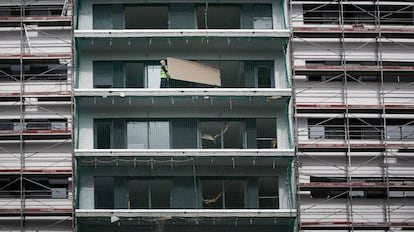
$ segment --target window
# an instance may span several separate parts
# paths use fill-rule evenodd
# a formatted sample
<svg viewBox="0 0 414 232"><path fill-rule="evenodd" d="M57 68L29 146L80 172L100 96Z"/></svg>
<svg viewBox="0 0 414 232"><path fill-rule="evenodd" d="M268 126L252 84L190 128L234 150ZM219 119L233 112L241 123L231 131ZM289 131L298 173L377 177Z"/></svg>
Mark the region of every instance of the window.
<svg viewBox="0 0 414 232"><path fill-rule="evenodd" d="M236 5L228 4L211 4L207 5L199 5L197 8L197 18L198 28L203 29L273 29L272 14L272 9L271 4L234 4Z"/></svg>
<svg viewBox="0 0 414 232"><path fill-rule="evenodd" d="M257 139L257 148L277 148L277 138L276 134L277 132L276 123L276 119L257 119L256 122L257 132L257 136L256 141Z"/></svg>
<svg viewBox="0 0 414 232"><path fill-rule="evenodd" d="M272 86L274 86L274 84L272 84L273 80L273 76L272 74L273 72L272 67L268 66L260 66L258 67L257 68L257 83L258 81L257 87L260 88L268 88Z"/></svg>
<svg viewBox="0 0 414 232"><path fill-rule="evenodd" d="M203 119L196 119L192 118L184 119L171 119L167 121L155 121L145 121L145 119L124 119L95 119L94 129L95 145L95 149L154 149L187 148L214 149L233 149L256 148L260 149L273 148L277 148L277 135L276 118L242 119L225 120ZM59 124L53 124L54 127L67 126L60 122L56 122Z"/></svg>
<svg viewBox="0 0 414 232"><path fill-rule="evenodd" d="M93 4L93 28L98 29L197 29L273 29L272 10L272 4L194 4L172 3L169 4Z"/></svg>
<svg viewBox="0 0 414 232"><path fill-rule="evenodd" d="M208 209L230 209L245 208L244 196L245 192L245 181L234 179L205 179L201 180L202 192L203 208Z"/></svg>
<svg viewBox="0 0 414 232"><path fill-rule="evenodd" d="M202 148L206 149L211 148L245 148L245 130L243 124L239 121L200 121L200 132L201 144Z"/></svg>
<svg viewBox="0 0 414 232"><path fill-rule="evenodd" d="M197 7L197 21L198 25L197 25L199 29L241 29L240 18L240 5L209 4L207 5L201 5Z"/></svg>
<svg viewBox="0 0 414 232"><path fill-rule="evenodd" d="M388 139L393 140L413 140L414 138L414 126L410 125L400 126L395 125L390 125L388 126L387 127L387 135Z"/></svg>
<svg viewBox="0 0 414 232"><path fill-rule="evenodd" d="M113 87L113 67L112 62L95 61L93 64L93 77L94 87L97 88L109 88Z"/></svg>
<svg viewBox="0 0 414 232"><path fill-rule="evenodd" d="M381 138L381 137L382 132L380 128L378 128L366 125L364 126L352 126L349 128L350 132L350 138L353 139L360 139L373 140L377 140Z"/></svg>
<svg viewBox="0 0 414 232"><path fill-rule="evenodd" d="M188 209L200 207L204 209L242 209L246 208L255 209L275 209L279 208L279 195L278 176L272 176L238 177L230 176L223 177L215 176L198 176L195 185L190 169L186 166L164 169L165 175L171 174L169 177L165 176L95 176L94 179L94 193L95 209L102 209L126 208L131 209Z"/></svg>
<svg viewBox="0 0 414 232"><path fill-rule="evenodd" d="M93 80L94 88L160 88L160 66L157 61L93 61ZM223 61L192 61L200 65L217 69L219 75L221 87L226 88L270 88L275 87L273 61L239 61L225 60ZM171 87L176 88L212 88L213 86L195 81L180 79L170 79ZM18 72L14 75L18 76Z"/></svg>
<svg viewBox="0 0 414 232"><path fill-rule="evenodd" d="M309 139L344 139L345 137L345 130L343 125L344 121L341 119L309 119L308 124L309 126L308 131L309 135Z"/></svg>
<svg viewBox="0 0 414 232"><path fill-rule="evenodd" d="M243 4L244 13L242 17L244 20L245 25L243 25L243 28L266 29L271 29L273 28L272 23L273 25L272 18L272 8L270 4L245 4L244 6ZM250 26L250 22L252 22L252 26ZM252 14L247 12L252 11Z"/></svg>
<svg viewBox="0 0 414 232"><path fill-rule="evenodd" d="M135 180L128 180L129 198L129 202L130 208L135 209L139 208L144 209L163 209L170 208L170 199L172 184L171 180L153 179L139 179Z"/></svg>
<svg viewBox="0 0 414 232"><path fill-rule="evenodd" d="M310 126L309 129L309 139L321 139L325 138L325 127L323 126Z"/></svg>
<svg viewBox="0 0 414 232"><path fill-rule="evenodd" d="M278 186L278 179L275 177L262 177L258 179L259 201L259 208L262 209L272 209L279 208Z"/></svg>
<svg viewBox="0 0 414 232"><path fill-rule="evenodd" d="M125 29L168 29L168 5L151 5L145 4L147 5L129 5L125 6Z"/></svg>
<svg viewBox="0 0 414 232"><path fill-rule="evenodd" d="M343 126L339 126L327 125L325 128L325 138L328 139L344 139L345 137L345 133L344 128Z"/></svg>
<svg viewBox="0 0 414 232"><path fill-rule="evenodd" d="M127 125L127 148L130 149L143 149L148 148L148 123L146 122L128 122Z"/></svg>
<svg viewBox="0 0 414 232"><path fill-rule="evenodd" d="M27 177L21 180L19 176L13 176L5 175L0 178L0 185L2 189L0 192L0 198L20 198L21 183L24 190L25 197L29 199L59 199L61 198L66 199L68 196L68 185L69 183L67 178L59 178L47 176L33 176Z"/></svg>
<svg viewBox="0 0 414 232"><path fill-rule="evenodd" d="M169 148L170 141L169 130L169 122L149 121L151 122L132 122L127 122L127 149L156 149Z"/></svg>
<svg viewBox="0 0 414 232"><path fill-rule="evenodd" d="M334 25L339 23L339 13L337 12L340 12L337 4L330 4L320 5L304 4L303 6L304 18L304 23L307 24L332 24Z"/></svg>
<svg viewBox="0 0 414 232"><path fill-rule="evenodd" d="M145 67L144 63L134 62L125 62L124 68L125 74L125 86L128 88L142 88L146 87L145 75L144 74Z"/></svg>
<svg viewBox="0 0 414 232"><path fill-rule="evenodd" d="M0 63L0 68L2 71L0 74L0 81L5 81L20 80L20 71L22 68L23 76L24 81L40 81L66 80L67 78L67 64L62 64L57 60L47 60L37 61L39 60L28 61L26 60L23 65L17 64L18 60L12 60L7 63Z"/></svg>
<svg viewBox="0 0 414 232"><path fill-rule="evenodd" d="M196 15L195 8L194 4L170 4L169 7L169 28L174 29L195 29L196 27Z"/></svg>
<svg viewBox="0 0 414 232"><path fill-rule="evenodd" d="M414 126L412 125L407 125L402 127L401 126L402 135L401 139L404 140L413 140L414 138Z"/></svg>
<svg viewBox="0 0 414 232"><path fill-rule="evenodd" d="M13 126L14 122L11 120L0 120L0 130L13 130Z"/></svg>
<svg viewBox="0 0 414 232"><path fill-rule="evenodd" d="M100 149L108 149L112 148L112 130L113 132L112 125L112 121L108 119L109 120L96 120L95 123L95 148Z"/></svg>
<svg viewBox="0 0 414 232"><path fill-rule="evenodd" d="M26 122L26 129L29 130L50 130L51 128L51 123L47 120L37 120L35 121L31 120Z"/></svg>
<svg viewBox="0 0 414 232"><path fill-rule="evenodd" d="M375 17L376 13L375 10L375 6L365 5L344 5L344 23L347 24L374 24L375 22Z"/></svg>
<svg viewBox="0 0 414 232"><path fill-rule="evenodd" d="M123 29L124 27L124 23L123 16L124 12L123 5L119 4L96 4L94 5L93 6L93 28L96 29Z"/></svg>
<svg viewBox="0 0 414 232"><path fill-rule="evenodd" d="M410 26L413 25L413 16L414 8L413 6L409 7L398 5L380 5L379 8L380 8L380 12L381 24L386 25L406 25Z"/></svg>
<svg viewBox="0 0 414 232"><path fill-rule="evenodd" d="M149 62L138 62L116 61L95 61L93 67L93 80L95 88L160 88L160 65L151 65L155 62L147 61Z"/></svg>
<svg viewBox="0 0 414 232"><path fill-rule="evenodd" d="M112 177L95 177L94 180L94 194L95 208L98 209L113 209L114 207L114 178Z"/></svg>

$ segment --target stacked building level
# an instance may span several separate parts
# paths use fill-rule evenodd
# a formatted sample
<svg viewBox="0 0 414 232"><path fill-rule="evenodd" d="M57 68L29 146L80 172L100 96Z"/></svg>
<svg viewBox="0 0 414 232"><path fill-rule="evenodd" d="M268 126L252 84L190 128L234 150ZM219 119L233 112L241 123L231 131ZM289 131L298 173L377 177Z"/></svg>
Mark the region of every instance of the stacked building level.
<svg viewBox="0 0 414 232"><path fill-rule="evenodd" d="M71 95L72 83L71 73L72 49L72 24L71 1L65 0L12 1L8 0L0 2L0 163L0 231L73 231L72 215L73 209L72 187L72 99Z"/></svg>
<svg viewBox="0 0 414 232"><path fill-rule="evenodd" d="M76 6L76 85L74 90L76 102L76 129L75 154L77 165L76 221L78 231L287 231L294 231L296 224L296 208L292 165L294 158L289 113L291 90L290 84L288 46L290 31L286 24L287 20L288 3L277 0L176 1L152 0L124 0L118 1L78 0ZM161 72L160 60L166 60L170 76L168 88L160 88Z"/></svg>
<svg viewBox="0 0 414 232"><path fill-rule="evenodd" d="M414 76L414 35L413 1L299 1L293 0L290 5L292 30L295 107L296 142L298 162L298 206L300 217L300 231L319 231L323 230L336 231L414 231L414 152L414 90L413 86Z"/></svg>

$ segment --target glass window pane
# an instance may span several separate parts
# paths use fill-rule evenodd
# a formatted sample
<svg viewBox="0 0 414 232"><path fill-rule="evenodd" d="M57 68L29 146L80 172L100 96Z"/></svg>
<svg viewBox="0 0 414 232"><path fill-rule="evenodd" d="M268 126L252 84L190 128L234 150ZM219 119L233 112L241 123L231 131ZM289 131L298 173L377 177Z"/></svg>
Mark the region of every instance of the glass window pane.
<svg viewBox="0 0 414 232"><path fill-rule="evenodd" d="M214 148L221 148L221 122L213 121L203 121L205 122L200 122L201 141L202 147L203 149Z"/></svg>
<svg viewBox="0 0 414 232"><path fill-rule="evenodd" d="M111 88L113 85L113 64L114 63L110 62L97 61L93 63L93 79L94 87L97 88Z"/></svg>
<svg viewBox="0 0 414 232"><path fill-rule="evenodd" d="M226 180L228 181L224 181L225 201L225 208L228 209L240 209L245 208L244 199L245 199L244 195L245 191L245 181L239 180Z"/></svg>
<svg viewBox="0 0 414 232"><path fill-rule="evenodd" d="M257 74L258 88L270 88L272 85L272 68L270 67L258 67L257 70Z"/></svg>
<svg viewBox="0 0 414 232"><path fill-rule="evenodd" d="M196 20L195 9L194 4L170 4L169 9L169 28L172 29L194 29L195 27Z"/></svg>
<svg viewBox="0 0 414 232"><path fill-rule="evenodd" d="M401 127L399 126L387 126L387 135L388 139L394 140L397 139L401 139Z"/></svg>
<svg viewBox="0 0 414 232"><path fill-rule="evenodd" d="M234 122L223 122L222 129L223 140L224 144L223 143L223 148L244 148L244 127L242 123L243 122L232 121Z"/></svg>
<svg viewBox="0 0 414 232"><path fill-rule="evenodd" d="M112 29L112 18L110 17L108 17L108 12L110 13L112 9L112 5L108 4L96 4L98 5L93 5L93 28L96 29Z"/></svg>
<svg viewBox="0 0 414 232"><path fill-rule="evenodd" d="M198 6L197 11L197 21L198 25L197 25L199 29L240 29L240 15L241 9L240 5L220 4L207 4L209 6L203 5ZM207 22L204 20L207 19ZM206 9L207 6L207 11Z"/></svg>
<svg viewBox="0 0 414 232"><path fill-rule="evenodd" d="M166 149L170 148L169 124L169 123L170 122L149 122L149 148L152 149Z"/></svg>
<svg viewBox="0 0 414 232"><path fill-rule="evenodd" d="M257 130L257 148L277 148L277 140L276 136L277 132L276 127L276 119L258 119L256 120Z"/></svg>
<svg viewBox="0 0 414 232"><path fill-rule="evenodd" d="M171 136L172 148L197 148L197 120L193 119L175 119L171 121Z"/></svg>
<svg viewBox="0 0 414 232"><path fill-rule="evenodd" d="M112 121L108 120L97 120L95 123L95 141L96 149L108 149L112 148L111 144L112 138L111 140L112 130Z"/></svg>
<svg viewBox="0 0 414 232"><path fill-rule="evenodd" d="M259 191L259 208L264 209L264 208L273 209L278 208L279 204L278 191L278 182L277 177L262 177L258 179Z"/></svg>
<svg viewBox="0 0 414 232"><path fill-rule="evenodd" d="M309 139L323 139L324 137L325 131L325 127L321 126L310 126L309 129Z"/></svg>
<svg viewBox="0 0 414 232"><path fill-rule="evenodd" d="M113 177L95 177L94 182L94 192L95 208L98 209L113 209L114 207L114 181Z"/></svg>
<svg viewBox="0 0 414 232"><path fill-rule="evenodd" d="M148 180L130 180L129 182L128 180L129 198L129 202L130 208L134 209L141 208L147 209L150 208L149 199L149 195L150 181Z"/></svg>
<svg viewBox="0 0 414 232"><path fill-rule="evenodd" d="M157 65L149 65L151 66L146 66L146 70L147 84L146 88L160 88L160 81L161 83L160 74L160 70L161 66Z"/></svg>
<svg viewBox="0 0 414 232"><path fill-rule="evenodd" d="M245 180L221 179L217 179L215 180L212 179L208 180L201 180L202 189L203 203L203 208L210 209L240 209L245 208Z"/></svg>
<svg viewBox="0 0 414 232"><path fill-rule="evenodd" d="M202 188L203 208L208 209L219 209L223 208L223 184L222 180L202 180L201 182Z"/></svg>
<svg viewBox="0 0 414 232"><path fill-rule="evenodd" d="M147 122L128 122L127 125L127 148L130 149L147 149L148 147L148 127Z"/></svg>
<svg viewBox="0 0 414 232"><path fill-rule="evenodd" d="M125 6L125 29L168 29L168 6L145 5L140 6Z"/></svg>
<svg viewBox="0 0 414 232"><path fill-rule="evenodd" d="M328 125L324 128L325 132L325 138L328 139L344 139L345 133L344 128L343 126L339 127L330 125ZM361 137L361 131L359 130L353 130L353 128L350 128L350 133L351 139L353 138L360 139ZM355 137L354 135L354 131L356 135Z"/></svg>
<svg viewBox="0 0 414 232"><path fill-rule="evenodd" d="M170 192L172 187L171 182L172 181L166 180L153 180L151 184L151 208L154 209L166 209L170 208Z"/></svg>
<svg viewBox="0 0 414 232"><path fill-rule="evenodd" d="M144 86L145 81L144 72L144 64L142 63L125 63L126 86L126 87L131 88L143 88Z"/></svg>
<svg viewBox="0 0 414 232"><path fill-rule="evenodd" d="M402 138L403 140L407 140L410 139L410 140L414 139L414 126L403 126L402 129Z"/></svg>
<svg viewBox="0 0 414 232"><path fill-rule="evenodd" d="M272 9L270 4L255 4L254 7L253 11L254 9L253 25L254 29L272 29Z"/></svg>

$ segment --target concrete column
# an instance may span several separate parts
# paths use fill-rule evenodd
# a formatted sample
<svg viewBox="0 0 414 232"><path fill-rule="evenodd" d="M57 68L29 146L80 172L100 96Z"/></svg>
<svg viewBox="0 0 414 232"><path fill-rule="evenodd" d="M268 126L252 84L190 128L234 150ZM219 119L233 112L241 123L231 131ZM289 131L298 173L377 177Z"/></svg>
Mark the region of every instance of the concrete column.
<svg viewBox="0 0 414 232"><path fill-rule="evenodd" d="M286 121L286 113L288 112L284 112L284 108L283 110L281 109L279 113L277 115L277 148L280 149L287 149L289 148L288 139L288 133L290 133L287 122Z"/></svg>
<svg viewBox="0 0 414 232"><path fill-rule="evenodd" d="M278 181L278 186L279 192L278 190L279 196L279 208L282 209L289 209L291 208L290 204L288 188L292 186L287 186L286 179L286 175L285 173L281 173L279 176Z"/></svg>
<svg viewBox="0 0 414 232"><path fill-rule="evenodd" d="M272 5L272 10L273 28L276 29L283 29L284 27L284 21L285 19L283 17L285 14L286 16L285 7L282 2L282 1L278 0L280 1L274 1Z"/></svg>

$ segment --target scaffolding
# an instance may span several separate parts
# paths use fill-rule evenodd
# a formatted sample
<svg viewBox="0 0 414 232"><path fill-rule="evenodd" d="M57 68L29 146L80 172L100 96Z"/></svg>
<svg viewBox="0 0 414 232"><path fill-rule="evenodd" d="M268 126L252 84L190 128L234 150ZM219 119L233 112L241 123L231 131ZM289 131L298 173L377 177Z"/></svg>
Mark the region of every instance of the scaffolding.
<svg viewBox="0 0 414 232"><path fill-rule="evenodd" d="M3 1L0 5L0 35L2 42L0 46L0 104L2 109L0 115L0 229L7 231L72 231L72 216L73 212L72 193L72 90L72 2L68 0L52 0L29 1L22 0L18 1Z"/></svg>
<svg viewBox="0 0 414 232"><path fill-rule="evenodd" d="M414 93L413 88L414 60L412 54L414 47L412 36L414 30L413 9L414 3L406 1L347 1L343 0L325 1L292 1L290 5L293 49L294 95L295 142L298 160L298 193L299 231L316 231L320 230L341 231L367 230L380 231L411 230L414 226L414 188L413 157L414 119L412 115L414 108Z"/></svg>

